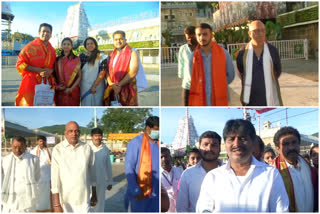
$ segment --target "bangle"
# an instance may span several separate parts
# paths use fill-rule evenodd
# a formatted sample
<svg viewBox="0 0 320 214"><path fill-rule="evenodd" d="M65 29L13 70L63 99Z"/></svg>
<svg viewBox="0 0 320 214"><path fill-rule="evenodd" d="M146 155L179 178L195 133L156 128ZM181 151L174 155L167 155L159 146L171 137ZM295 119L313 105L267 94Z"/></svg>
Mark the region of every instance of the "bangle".
<svg viewBox="0 0 320 214"><path fill-rule="evenodd" d="M60 204L55 204L57 205L53 205L53 207L60 207L62 205Z"/></svg>

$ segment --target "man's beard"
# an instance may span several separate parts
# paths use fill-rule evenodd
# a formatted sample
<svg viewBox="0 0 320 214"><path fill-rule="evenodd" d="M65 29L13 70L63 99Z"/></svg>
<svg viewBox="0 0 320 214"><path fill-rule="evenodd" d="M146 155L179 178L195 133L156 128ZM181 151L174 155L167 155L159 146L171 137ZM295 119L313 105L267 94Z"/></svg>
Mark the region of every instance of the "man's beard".
<svg viewBox="0 0 320 214"><path fill-rule="evenodd" d="M124 46L120 48L116 48L116 50L120 52L126 45L124 45Z"/></svg>
<svg viewBox="0 0 320 214"><path fill-rule="evenodd" d="M213 162L217 160L218 158L219 157L215 157L209 158L205 157L206 155L206 154L210 153L214 155L216 153L205 151L200 151L200 155L203 161L208 162Z"/></svg>

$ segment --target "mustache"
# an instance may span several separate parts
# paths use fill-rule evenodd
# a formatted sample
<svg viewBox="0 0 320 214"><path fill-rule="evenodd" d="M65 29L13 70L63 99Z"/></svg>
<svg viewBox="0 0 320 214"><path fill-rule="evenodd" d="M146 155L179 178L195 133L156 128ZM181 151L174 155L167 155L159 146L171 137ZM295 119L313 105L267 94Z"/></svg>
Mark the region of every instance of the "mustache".
<svg viewBox="0 0 320 214"><path fill-rule="evenodd" d="M299 153L295 150L290 150L286 153L288 154L293 153L297 154Z"/></svg>
<svg viewBox="0 0 320 214"><path fill-rule="evenodd" d="M235 147L231 148L232 153L233 152L237 150L246 151L247 149L243 146L237 146L239 147Z"/></svg>
<svg viewBox="0 0 320 214"><path fill-rule="evenodd" d="M204 151L203 153L204 155L211 154L215 155L217 153L210 151Z"/></svg>

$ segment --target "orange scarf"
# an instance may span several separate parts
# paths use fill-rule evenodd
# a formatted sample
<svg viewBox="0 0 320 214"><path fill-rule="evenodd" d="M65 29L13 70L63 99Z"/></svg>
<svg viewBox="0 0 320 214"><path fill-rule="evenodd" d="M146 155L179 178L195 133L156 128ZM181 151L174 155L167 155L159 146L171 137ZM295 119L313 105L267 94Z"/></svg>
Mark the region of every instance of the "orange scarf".
<svg viewBox="0 0 320 214"><path fill-rule="evenodd" d="M289 211L292 212L296 212L297 210L295 199L294 191L293 182L291 178L289 170L284 159L280 155L274 160L272 165L278 169L281 175L284 182L285 186L289 199Z"/></svg>
<svg viewBox="0 0 320 214"><path fill-rule="evenodd" d="M129 67L130 63L132 50L131 49L129 45L126 45L119 53L115 48L112 53L109 54L110 58L109 65L109 69L108 76L111 80L114 83L118 83L126 76L129 71ZM138 106L136 80L134 77L134 80L128 84L123 86L122 87L120 93L120 98L119 102L120 102L122 106ZM106 106L110 106L111 101L115 99L113 91L112 86L108 86L105 90L104 95L105 104ZM114 65L114 59L116 58L117 54L119 55L117 60Z"/></svg>
<svg viewBox="0 0 320 214"><path fill-rule="evenodd" d="M144 132L141 146L140 157L139 169L137 178L137 182L144 196L150 195L152 191L152 162L151 151L149 142L148 138Z"/></svg>
<svg viewBox="0 0 320 214"><path fill-rule="evenodd" d="M228 106L228 101L226 73L226 62L224 50L216 43L212 41L211 56L211 82L212 88L211 95L211 106ZM198 45L194 52L193 61L190 90L189 99L189 106L206 106L205 76L202 55L201 57L200 45Z"/></svg>
<svg viewBox="0 0 320 214"><path fill-rule="evenodd" d="M48 154L49 158L49 164L51 164L51 156L48 148L46 146L45 148ZM39 156L39 151L40 147L39 146L37 147L36 156L40 157Z"/></svg>
<svg viewBox="0 0 320 214"><path fill-rule="evenodd" d="M288 196L289 200L289 212L298 212L298 210L296 204L294 191L293 182L288 168L284 158L279 155L273 162L272 165L278 169L283 179ZM317 170L315 170L311 167L309 163L306 162L309 167L311 174L312 183L314 191L314 211L318 211L318 202L317 204L318 198L318 181ZM302 160L304 160L301 156Z"/></svg>

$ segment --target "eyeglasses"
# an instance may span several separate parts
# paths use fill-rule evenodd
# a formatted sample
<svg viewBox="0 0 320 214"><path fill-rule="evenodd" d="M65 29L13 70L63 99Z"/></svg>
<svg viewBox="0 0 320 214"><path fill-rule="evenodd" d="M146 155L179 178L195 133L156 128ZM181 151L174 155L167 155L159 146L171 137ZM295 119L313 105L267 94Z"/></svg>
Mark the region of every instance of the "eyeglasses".
<svg viewBox="0 0 320 214"><path fill-rule="evenodd" d="M250 31L256 34L259 33L265 33L265 29L254 29L256 30L252 30Z"/></svg>

